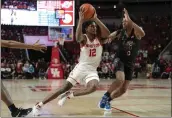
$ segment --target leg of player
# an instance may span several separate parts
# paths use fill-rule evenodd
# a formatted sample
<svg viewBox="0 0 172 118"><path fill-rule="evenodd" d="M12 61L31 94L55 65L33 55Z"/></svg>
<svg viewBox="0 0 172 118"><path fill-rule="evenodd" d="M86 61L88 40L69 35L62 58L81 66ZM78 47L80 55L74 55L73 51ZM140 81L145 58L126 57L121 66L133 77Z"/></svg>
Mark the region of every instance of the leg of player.
<svg viewBox="0 0 172 118"><path fill-rule="evenodd" d="M125 80L124 84L122 85L123 86L118 89L119 90L115 90L111 93L110 97L111 98L107 100L109 101L107 101L104 109L107 111L111 110L111 103L110 105L111 100L114 100L112 99L117 98L124 94L127 90L130 82L130 80Z"/></svg>
<svg viewBox="0 0 172 118"><path fill-rule="evenodd" d="M119 89L114 89L114 91L110 93L110 97L109 98L107 102L106 100L105 110L110 110L111 108L110 101L114 99L115 98L119 97L125 93L129 85L131 80L132 80L133 68L132 66L127 67L126 65L125 67L120 69L124 70L123 74L124 72L125 74L125 80L122 85Z"/></svg>
<svg viewBox="0 0 172 118"><path fill-rule="evenodd" d="M130 81L131 80L125 80L125 81L121 88L117 91L113 91L111 94L111 98L112 100L121 96L127 91ZM104 114L105 116L110 115L108 114L112 112L110 110L111 106L110 102L111 101L107 102L104 109L105 109Z"/></svg>
<svg viewBox="0 0 172 118"><path fill-rule="evenodd" d="M121 96L126 92L129 86L130 82L130 80L125 80L125 81L121 88L117 91L112 92L111 94L111 98L112 100Z"/></svg>
<svg viewBox="0 0 172 118"><path fill-rule="evenodd" d="M33 114L34 116L38 114L38 112L42 107L44 105L58 97L60 95L71 89L73 86L69 81L65 81L67 82L63 85L64 86L56 90L46 97L42 102L38 102L33 108Z"/></svg>
<svg viewBox="0 0 172 118"><path fill-rule="evenodd" d="M124 94L127 90L129 86L130 82L132 79L133 71L133 67L132 66L128 67L125 66L124 68L125 76L125 81L121 88L120 89L120 90L112 92L111 95L111 100L113 100L115 98L119 97Z"/></svg>
<svg viewBox="0 0 172 118"><path fill-rule="evenodd" d="M8 92L4 86L1 80L1 97L2 101L6 104L11 112L11 116L14 117L23 117L30 113L32 110L32 108L26 109L17 108L14 104Z"/></svg>
<svg viewBox="0 0 172 118"><path fill-rule="evenodd" d="M100 102L99 105L100 108L105 108L106 110L110 109L108 110L112 109L110 107L110 103L108 102L112 100L111 95L112 92L117 91L121 88L124 82L125 78L124 72L120 71L117 71L116 74L116 79L111 85L107 92L105 93ZM109 103L109 107L108 105ZM106 105L106 109L105 107Z"/></svg>
<svg viewBox="0 0 172 118"><path fill-rule="evenodd" d="M45 104L51 101L56 98L60 95L66 92L72 88L74 86L69 82L67 80L66 84L63 84L65 85L61 88L52 93L43 100L42 103Z"/></svg>
<svg viewBox="0 0 172 118"><path fill-rule="evenodd" d="M80 96L89 94L95 92L98 86L99 82L97 79L93 79L95 80L92 80L87 83L87 87L85 89L77 91L74 91L73 94L75 96Z"/></svg>
<svg viewBox="0 0 172 118"><path fill-rule="evenodd" d="M108 102L112 100L111 95L112 92L117 91L121 88L125 80L124 67L123 61L122 63L119 58L116 58L114 61L114 65L116 69L115 72L116 70L116 80L112 83L110 87L104 95L99 103L99 107L102 108L104 108L106 110L111 110L110 102Z"/></svg>
<svg viewBox="0 0 172 118"><path fill-rule="evenodd" d="M72 92L68 92L62 95L61 98L58 103L60 107L61 106L65 103L65 102L67 98L71 98L77 96L81 96L90 94L96 91L97 86L98 88L99 81L96 79L92 79L94 80L90 80L87 84L86 88L84 89Z"/></svg>

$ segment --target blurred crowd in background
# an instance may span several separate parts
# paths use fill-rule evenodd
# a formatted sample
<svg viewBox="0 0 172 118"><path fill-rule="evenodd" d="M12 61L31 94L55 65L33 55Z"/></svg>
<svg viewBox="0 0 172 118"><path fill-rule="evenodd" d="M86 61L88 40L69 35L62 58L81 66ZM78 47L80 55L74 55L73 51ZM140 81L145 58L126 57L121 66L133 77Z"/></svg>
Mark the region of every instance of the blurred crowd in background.
<svg viewBox="0 0 172 118"><path fill-rule="evenodd" d="M35 0L26 0L28 1L24 0L1 0L1 6L2 8L13 9L17 10L18 9L34 11L37 9L37 1Z"/></svg>

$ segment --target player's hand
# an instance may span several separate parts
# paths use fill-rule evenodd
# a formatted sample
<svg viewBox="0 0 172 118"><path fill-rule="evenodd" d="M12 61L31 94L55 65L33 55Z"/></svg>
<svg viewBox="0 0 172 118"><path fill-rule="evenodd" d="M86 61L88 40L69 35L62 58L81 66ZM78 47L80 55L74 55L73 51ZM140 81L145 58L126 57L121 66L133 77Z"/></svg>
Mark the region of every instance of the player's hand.
<svg viewBox="0 0 172 118"><path fill-rule="evenodd" d="M110 36L109 36L107 40L107 43L111 43L114 39L114 37ZM119 40L119 38L116 39Z"/></svg>
<svg viewBox="0 0 172 118"><path fill-rule="evenodd" d="M84 11L85 13L84 7L81 7L79 13L79 20L84 21Z"/></svg>
<svg viewBox="0 0 172 118"><path fill-rule="evenodd" d="M113 37L108 37L107 42L107 43L111 43L113 39L111 38Z"/></svg>
<svg viewBox="0 0 172 118"><path fill-rule="evenodd" d="M114 39L117 40L121 39L119 37L121 36L119 35L114 38L113 36L109 36L107 40L107 43L111 43Z"/></svg>
<svg viewBox="0 0 172 118"><path fill-rule="evenodd" d="M131 23L132 21L129 16L128 12L124 7L124 16L125 20L127 23Z"/></svg>
<svg viewBox="0 0 172 118"><path fill-rule="evenodd" d="M35 50L40 51L44 53L44 50L47 50L47 47L43 44L39 44L39 40L38 40L33 44L32 49Z"/></svg>

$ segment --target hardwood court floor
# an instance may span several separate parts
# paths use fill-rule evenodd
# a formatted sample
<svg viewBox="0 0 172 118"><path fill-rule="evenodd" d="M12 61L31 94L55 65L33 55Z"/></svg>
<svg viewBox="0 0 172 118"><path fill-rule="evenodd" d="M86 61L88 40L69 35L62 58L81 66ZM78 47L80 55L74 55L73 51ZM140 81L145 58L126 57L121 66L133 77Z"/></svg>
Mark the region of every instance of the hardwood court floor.
<svg viewBox="0 0 172 118"><path fill-rule="evenodd" d="M111 113L104 112L104 110L97 107L97 105L100 99L109 86L112 80L101 80L98 90L92 94L67 100L66 104L62 107L57 106L58 98L44 106L41 112L41 117L47 117L70 116L100 116L127 117L127 116L132 117L155 116L162 116L167 117L171 116L171 80L165 80L157 79L159 80L139 79L135 79L131 81L130 86L128 90L122 97L115 99L112 103L113 109ZM57 88L58 88L62 85L64 81L52 80L3 80L3 82L10 94L16 106L27 108L28 107L32 107L36 103L41 100L52 91ZM1 117L10 117L10 113L7 108L3 102L1 102ZM78 86L73 88L76 90L84 87L85 86Z"/></svg>

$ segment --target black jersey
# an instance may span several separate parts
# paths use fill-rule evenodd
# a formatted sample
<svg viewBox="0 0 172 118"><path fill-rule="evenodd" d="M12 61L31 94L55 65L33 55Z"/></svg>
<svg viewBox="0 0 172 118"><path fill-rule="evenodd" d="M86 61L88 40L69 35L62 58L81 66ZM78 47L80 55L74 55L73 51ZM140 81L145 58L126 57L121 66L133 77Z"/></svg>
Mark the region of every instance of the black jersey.
<svg viewBox="0 0 172 118"><path fill-rule="evenodd" d="M118 46L117 57L121 59L120 60L126 65L130 65L133 64L134 60L135 61L136 56L137 56L140 45L140 40L136 38L136 36L134 34L134 28L132 31L130 36L128 38L127 35L126 30L122 29L121 31L121 35L119 39Z"/></svg>

